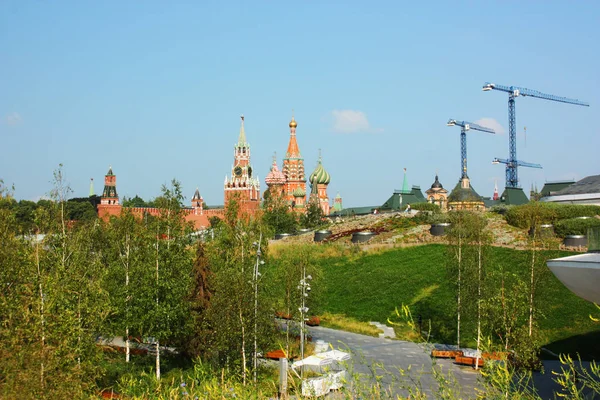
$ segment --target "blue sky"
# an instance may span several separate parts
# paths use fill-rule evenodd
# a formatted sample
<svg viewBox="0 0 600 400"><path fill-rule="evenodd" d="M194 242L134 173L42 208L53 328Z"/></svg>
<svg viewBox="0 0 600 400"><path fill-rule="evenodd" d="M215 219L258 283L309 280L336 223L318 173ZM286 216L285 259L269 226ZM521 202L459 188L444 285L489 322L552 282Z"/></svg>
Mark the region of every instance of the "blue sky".
<svg viewBox="0 0 600 400"><path fill-rule="evenodd" d="M308 171L314 169L321 148L324 168L332 175L328 196L342 195L345 206L380 205L402 184L402 168L407 167L409 184L429 188L437 170L444 187L453 188L460 176L459 129L446 127L449 118L499 125L504 134L468 133L468 167L473 186L482 195L492 196L495 178L501 190L504 185L504 166L490 164L493 157L508 158L507 94L480 91L486 81L523 87L590 102L589 108L530 98L517 98L518 159L544 165L544 170L519 169L520 182L527 191L533 182L540 188L546 180L576 179L600 173L600 129L596 119L600 102L600 3L595 1L565 2L391 2L310 1L306 2L22 1L0 1L0 134L3 150L0 159L0 178L16 187L15 197L34 200L50 192L52 172L61 162L74 196L87 196L90 178L94 177L96 193L101 193L105 171L112 164L120 196L158 196L161 185L175 178L181 182L188 201L197 186L208 204L223 204L223 178L230 173L241 113L246 117L246 135L252 147L252 163L261 180L261 189L276 150L280 166L289 140L288 123L294 108L299 145Z"/></svg>

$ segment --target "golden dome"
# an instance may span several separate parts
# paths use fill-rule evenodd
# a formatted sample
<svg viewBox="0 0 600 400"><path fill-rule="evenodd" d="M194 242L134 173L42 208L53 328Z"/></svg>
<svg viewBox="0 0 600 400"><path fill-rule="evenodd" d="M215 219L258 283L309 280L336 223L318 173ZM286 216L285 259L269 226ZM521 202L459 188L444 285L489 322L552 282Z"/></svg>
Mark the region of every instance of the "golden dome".
<svg viewBox="0 0 600 400"><path fill-rule="evenodd" d="M297 123L294 118L293 116L292 119L289 124L290 129L291 128L295 128L297 127Z"/></svg>

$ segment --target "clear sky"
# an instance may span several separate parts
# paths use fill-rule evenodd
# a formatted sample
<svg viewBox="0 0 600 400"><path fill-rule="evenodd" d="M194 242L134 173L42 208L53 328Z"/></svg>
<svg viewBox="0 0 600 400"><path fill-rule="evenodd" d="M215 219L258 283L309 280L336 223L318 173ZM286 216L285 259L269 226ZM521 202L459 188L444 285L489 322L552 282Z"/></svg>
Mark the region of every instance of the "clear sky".
<svg viewBox="0 0 600 400"><path fill-rule="evenodd" d="M527 193L533 182L540 188L548 180L576 179L600 173L600 128L597 120L600 103L600 1L421 2L315 1L297 2L275 1L42 1L4 0L0 2L0 178L16 187L15 198L35 200L50 193L52 172L61 162L74 196L87 196L92 176L97 194L102 192L104 174L112 164L120 196L151 198L159 194L160 186L175 177L181 182L188 201L197 186L208 204L223 204L223 180L230 172L239 129L240 114L244 114L255 174L259 174L262 189L275 151L280 165L289 140L289 122L293 108L298 125L298 141L308 173L314 169L321 148L324 166L331 175L329 197L341 193L345 206L380 205L402 184L402 168L407 167L409 184L429 188L437 171L444 187L451 189L460 177L459 129L445 126L448 118L483 122L504 132L497 135L471 131L468 135L468 165L473 187L482 195L492 196L495 178L501 191L504 186L504 165L491 165L493 157L508 158L507 93L480 91L485 81L523 87L590 102L589 108L530 98L517 98L518 159L543 165L543 170L519 168L520 181Z"/></svg>

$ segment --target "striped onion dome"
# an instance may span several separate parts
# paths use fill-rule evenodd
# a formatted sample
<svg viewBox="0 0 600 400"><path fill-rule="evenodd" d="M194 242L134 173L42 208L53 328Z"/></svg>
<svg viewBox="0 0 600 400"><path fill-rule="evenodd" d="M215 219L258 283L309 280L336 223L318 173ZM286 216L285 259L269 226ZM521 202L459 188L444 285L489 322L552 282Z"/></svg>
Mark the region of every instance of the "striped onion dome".
<svg viewBox="0 0 600 400"><path fill-rule="evenodd" d="M295 197L304 197L306 194L304 190L299 186L293 191L292 195Z"/></svg>
<svg viewBox="0 0 600 400"><path fill-rule="evenodd" d="M330 182L330 176L328 172L326 171L322 165L322 162L321 157L319 157L318 164L316 168L312 173L309 178L309 181L314 184L316 180L316 184L323 184L328 185Z"/></svg>

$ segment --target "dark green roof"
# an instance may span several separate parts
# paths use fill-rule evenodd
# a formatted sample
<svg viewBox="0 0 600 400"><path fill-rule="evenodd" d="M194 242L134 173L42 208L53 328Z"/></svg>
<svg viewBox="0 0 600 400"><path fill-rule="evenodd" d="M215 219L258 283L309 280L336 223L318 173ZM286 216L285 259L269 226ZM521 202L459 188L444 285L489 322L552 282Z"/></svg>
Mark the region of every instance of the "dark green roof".
<svg viewBox="0 0 600 400"><path fill-rule="evenodd" d="M115 186L110 186L106 185L104 188L103 192L102 197L109 198L116 198L118 197L117 193L116 188Z"/></svg>
<svg viewBox="0 0 600 400"><path fill-rule="evenodd" d="M468 189L463 189L461 185L460 179L459 181L452 191L448 197L448 202L471 202L484 201L481 197L474 189L470 184Z"/></svg>
<svg viewBox="0 0 600 400"><path fill-rule="evenodd" d="M529 201L522 188L516 188L506 187L504 191L500 197L501 203L508 205L519 205L528 203Z"/></svg>
<svg viewBox="0 0 600 400"><path fill-rule="evenodd" d="M363 207L357 207L345 208L340 211L336 211L336 212L330 214L330 216L344 216L363 215L372 214L374 209L378 209L381 207L377 206L365 206Z"/></svg>
<svg viewBox="0 0 600 400"><path fill-rule="evenodd" d="M501 199L495 200L494 200L488 197L485 197L482 199L486 208L490 208L494 206L502 204L500 200Z"/></svg>
<svg viewBox="0 0 600 400"><path fill-rule="evenodd" d="M540 193L540 196L543 197L549 196L556 192L557 192L575 183L576 182L572 180L570 181L564 181L546 182L543 187Z"/></svg>
<svg viewBox="0 0 600 400"><path fill-rule="evenodd" d="M420 186L413 186L410 191L402 190L395 190L391 197L379 208L385 210L401 210L405 205L410 204L420 203L427 202L421 191Z"/></svg>

